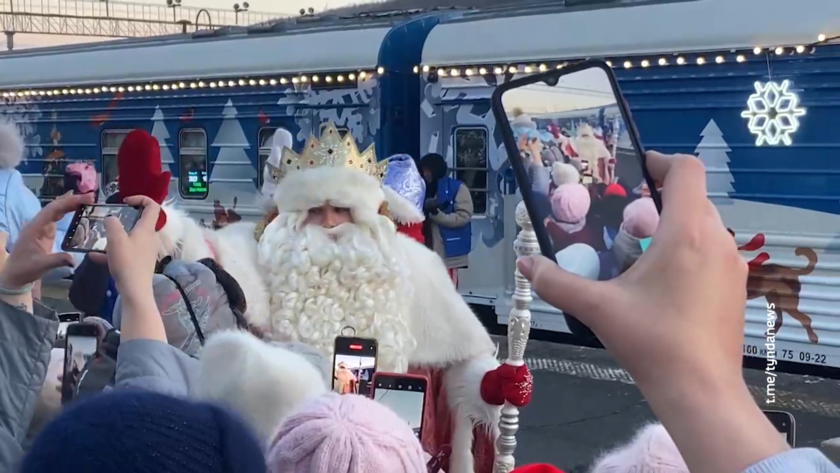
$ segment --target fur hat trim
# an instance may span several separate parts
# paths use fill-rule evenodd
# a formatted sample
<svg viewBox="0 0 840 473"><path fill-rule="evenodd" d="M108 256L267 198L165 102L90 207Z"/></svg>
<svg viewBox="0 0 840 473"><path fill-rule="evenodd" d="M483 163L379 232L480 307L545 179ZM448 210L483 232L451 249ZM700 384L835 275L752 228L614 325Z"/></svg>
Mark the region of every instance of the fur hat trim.
<svg viewBox="0 0 840 473"><path fill-rule="evenodd" d="M369 213L378 214L385 200L384 188L377 179L361 171L347 168L322 166L315 168L292 172L281 179L273 196L279 212L304 212L326 204L350 209L355 219Z"/></svg>
<svg viewBox="0 0 840 473"><path fill-rule="evenodd" d="M383 189L391 218L396 223L400 225L407 225L421 223L425 220L425 215L408 200L389 187L383 185Z"/></svg>

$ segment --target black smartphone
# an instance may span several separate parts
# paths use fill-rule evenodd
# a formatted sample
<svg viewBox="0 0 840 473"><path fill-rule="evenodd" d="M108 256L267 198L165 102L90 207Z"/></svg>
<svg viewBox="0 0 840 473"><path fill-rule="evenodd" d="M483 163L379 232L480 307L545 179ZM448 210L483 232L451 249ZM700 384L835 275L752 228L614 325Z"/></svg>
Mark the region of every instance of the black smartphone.
<svg viewBox="0 0 840 473"><path fill-rule="evenodd" d="M58 313L59 325L57 332L57 339L65 338L67 327L72 324L81 322L84 315L80 312L68 312L59 314Z"/></svg>
<svg viewBox="0 0 840 473"><path fill-rule="evenodd" d="M375 339L355 337L338 336L335 340L334 349L332 391L342 394L358 394L368 396L370 389L370 384L376 372L378 344Z"/></svg>
<svg viewBox="0 0 840 473"><path fill-rule="evenodd" d="M68 403L76 397L80 374L85 365L97 352L99 342L97 326L93 324L75 323L69 325L66 330L66 337L64 362L61 391L61 398L62 404Z"/></svg>
<svg viewBox="0 0 840 473"><path fill-rule="evenodd" d="M426 399L428 388L429 380L425 376L393 373L380 373L375 374L373 380L373 399L394 411L398 416L409 424L418 439L422 439Z"/></svg>
<svg viewBox="0 0 840 473"><path fill-rule="evenodd" d="M492 109L502 135L506 152L535 231L543 255L554 260L566 270L593 280L609 280L625 272L642 254L646 247L645 240L652 236L658 224L661 205L660 195L645 166L645 156L636 128L611 68L604 61L588 60L547 72L504 83L495 90L492 99ZM563 313L570 331L585 342L599 344L591 330L569 314Z"/></svg>
<svg viewBox="0 0 840 473"><path fill-rule="evenodd" d="M104 252L107 241L104 223L106 217L113 216L118 218L126 232L130 232L136 224L139 219L141 211L139 208L121 204L97 204L81 206L76 212L60 249L69 252Z"/></svg>
<svg viewBox="0 0 840 473"><path fill-rule="evenodd" d="M779 433L792 448L795 447L795 419L791 413L783 411L764 410L766 411L763 411L768 419L772 423Z"/></svg>

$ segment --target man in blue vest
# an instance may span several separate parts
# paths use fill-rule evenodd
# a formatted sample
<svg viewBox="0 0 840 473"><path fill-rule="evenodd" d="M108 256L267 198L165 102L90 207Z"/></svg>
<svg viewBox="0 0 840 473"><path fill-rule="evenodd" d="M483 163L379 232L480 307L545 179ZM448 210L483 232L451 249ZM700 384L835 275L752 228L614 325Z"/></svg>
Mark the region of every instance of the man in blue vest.
<svg viewBox="0 0 840 473"><path fill-rule="evenodd" d="M468 255L471 249L471 220L473 212L473 202L469 190L465 184L458 180L448 176L449 170L444 158L440 154L431 153L420 159L419 168L427 184L424 211L427 217L424 223L424 234L427 246L440 255L444 262L454 283L457 288L457 269L468 267Z"/></svg>

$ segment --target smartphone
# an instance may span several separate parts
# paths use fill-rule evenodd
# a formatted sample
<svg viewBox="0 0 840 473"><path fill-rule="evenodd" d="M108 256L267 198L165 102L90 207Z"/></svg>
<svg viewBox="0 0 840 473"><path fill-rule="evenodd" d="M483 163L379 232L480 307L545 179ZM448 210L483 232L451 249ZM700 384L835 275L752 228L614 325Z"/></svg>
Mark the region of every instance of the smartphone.
<svg viewBox="0 0 840 473"><path fill-rule="evenodd" d="M783 411L764 410L766 416L785 440L792 448L795 447L795 419L791 413Z"/></svg>
<svg viewBox="0 0 840 473"><path fill-rule="evenodd" d="M391 373L375 373L373 380L373 399L391 409L411 427L418 439L422 439L426 398L429 381L425 376Z"/></svg>
<svg viewBox="0 0 840 473"><path fill-rule="evenodd" d="M368 396L370 391L370 384L376 372L378 345L376 339L339 336L335 338L333 364L334 370L332 384L333 391L342 394L357 394Z"/></svg>
<svg viewBox="0 0 840 473"><path fill-rule="evenodd" d="M645 155L636 128L611 68L604 61L588 60L544 73L529 76L502 84L493 92L492 109L504 141L504 146L543 255L554 260L565 269L590 279L609 280L628 270L643 253L645 239L651 237L657 225L661 206L660 195L645 166ZM560 140L563 160L547 165L527 157L540 154L541 149L555 145L544 140ZM563 313L570 331L584 342L600 344L594 334L571 314ZM554 138L543 134L549 128L570 130L570 138ZM641 195L633 190L645 187L650 189L650 196Z"/></svg>
<svg viewBox="0 0 840 473"><path fill-rule="evenodd" d="M105 252L106 243L104 222L106 217L113 216L118 218L126 232L130 232L136 224L139 219L141 211L139 208L121 204L97 204L93 205L83 205L75 213L61 246L62 251L83 253L94 252Z"/></svg>
<svg viewBox="0 0 840 473"><path fill-rule="evenodd" d="M75 323L69 325L66 330L66 338L64 362L61 391L62 405L71 401L76 397L80 373L85 365L97 352L99 342L97 326L93 324Z"/></svg>
<svg viewBox="0 0 840 473"><path fill-rule="evenodd" d="M82 321L83 315L81 312L70 312L58 314L59 324L57 335L57 339L65 338L67 327L72 324L76 323L80 323Z"/></svg>

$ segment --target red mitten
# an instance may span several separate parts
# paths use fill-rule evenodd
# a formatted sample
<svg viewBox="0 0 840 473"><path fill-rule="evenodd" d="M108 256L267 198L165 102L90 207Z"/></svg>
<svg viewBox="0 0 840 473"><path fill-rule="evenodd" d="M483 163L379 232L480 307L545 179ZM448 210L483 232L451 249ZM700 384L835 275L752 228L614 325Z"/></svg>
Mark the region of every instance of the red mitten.
<svg viewBox="0 0 840 473"><path fill-rule="evenodd" d="M490 405L502 405L506 401L518 407L523 407L529 403L532 395L533 378L526 365L516 367L506 364L502 364L496 369L485 374L481 384L481 395L483 400Z"/></svg>

